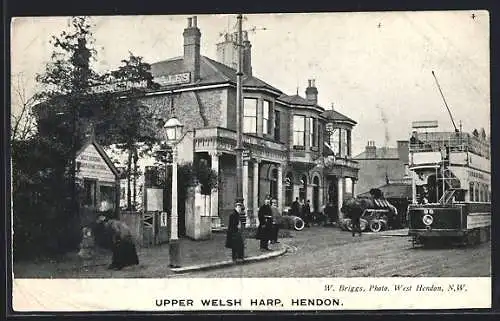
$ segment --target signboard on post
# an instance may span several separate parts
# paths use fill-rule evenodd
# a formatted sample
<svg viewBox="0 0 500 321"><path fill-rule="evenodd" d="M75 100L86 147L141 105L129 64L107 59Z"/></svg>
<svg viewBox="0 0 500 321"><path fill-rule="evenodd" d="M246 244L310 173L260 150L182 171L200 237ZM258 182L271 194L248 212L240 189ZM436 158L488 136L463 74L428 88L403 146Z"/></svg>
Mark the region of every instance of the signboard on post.
<svg viewBox="0 0 500 321"><path fill-rule="evenodd" d="M163 211L163 189L159 188L146 188L146 211L148 212L159 211Z"/></svg>

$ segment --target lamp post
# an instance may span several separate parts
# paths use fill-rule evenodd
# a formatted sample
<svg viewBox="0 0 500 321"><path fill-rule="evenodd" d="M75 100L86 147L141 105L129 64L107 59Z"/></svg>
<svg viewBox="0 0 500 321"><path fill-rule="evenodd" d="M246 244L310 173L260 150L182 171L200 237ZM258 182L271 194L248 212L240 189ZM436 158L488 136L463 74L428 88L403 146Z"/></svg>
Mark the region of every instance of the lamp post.
<svg viewBox="0 0 500 321"><path fill-rule="evenodd" d="M243 153L244 149L242 143L242 122L243 118L242 107L243 96L242 87L242 78L243 74L242 67L242 15L238 14L237 18L238 24L237 49L238 54L237 67L237 81L236 104L236 149L235 147L236 155L236 202L239 203L244 204L243 188ZM243 229L246 223L246 208L243 208L243 213L240 213L240 217L241 225Z"/></svg>
<svg viewBox="0 0 500 321"><path fill-rule="evenodd" d="M163 156L168 156L164 158L166 168L169 166L169 153L171 156L172 176L171 197L172 195L171 204L170 236L169 243L169 251L170 267L180 267L181 249L178 234L178 226L177 179L177 146L182 134L183 126L175 116L165 123L164 128L166 132L166 140L162 142L162 146L159 152Z"/></svg>

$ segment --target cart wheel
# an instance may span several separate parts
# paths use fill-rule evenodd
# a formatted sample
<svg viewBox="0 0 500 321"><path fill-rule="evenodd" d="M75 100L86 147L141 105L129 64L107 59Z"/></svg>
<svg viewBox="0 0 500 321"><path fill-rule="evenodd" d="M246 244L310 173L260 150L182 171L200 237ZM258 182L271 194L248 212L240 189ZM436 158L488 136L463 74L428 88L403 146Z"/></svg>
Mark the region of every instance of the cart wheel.
<svg viewBox="0 0 500 321"><path fill-rule="evenodd" d="M303 220L300 218L298 217L294 219L294 223L293 224L294 230L299 231L303 230L305 225Z"/></svg>
<svg viewBox="0 0 500 321"><path fill-rule="evenodd" d="M372 232L379 232L381 230L382 226L382 224L377 220L375 220L370 223L369 227Z"/></svg>

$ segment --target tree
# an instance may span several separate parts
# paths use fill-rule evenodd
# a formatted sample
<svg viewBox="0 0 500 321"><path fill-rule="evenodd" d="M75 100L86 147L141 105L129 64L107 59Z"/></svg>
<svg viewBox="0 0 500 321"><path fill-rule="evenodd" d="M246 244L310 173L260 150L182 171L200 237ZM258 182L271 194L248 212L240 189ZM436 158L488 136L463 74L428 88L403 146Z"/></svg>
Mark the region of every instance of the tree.
<svg viewBox="0 0 500 321"><path fill-rule="evenodd" d="M35 132L35 119L33 113L33 107L36 102L35 96L27 93L27 87L26 80L22 72L14 75L11 80L12 96L12 105L13 107L11 113L11 140L25 140L31 137Z"/></svg>
<svg viewBox="0 0 500 321"><path fill-rule="evenodd" d="M91 68L91 59L95 58L96 52L93 48L93 39L89 19L85 17L72 17L70 21L69 28L51 39L54 49L51 62L47 64L44 72L35 77L41 88L32 98L24 100L25 109L23 117L29 114L31 106L38 116L38 133L23 140L13 139L12 144L14 232L15 251L19 255L21 251L42 253L46 251L61 252L77 247L80 238L77 196L78 191L75 178L75 154L82 141L82 135L79 129L80 115L90 113L98 104L95 99L102 99L91 92L92 86L103 79ZM21 116L21 122L14 123L15 137L20 133L25 133ZM23 90L19 87L19 94L24 97Z"/></svg>
<svg viewBox="0 0 500 321"><path fill-rule="evenodd" d="M129 58L122 61L122 65L116 70L109 73L106 77L116 84L117 91L112 102L104 109L97 131L103 145L115 144L120 149L128 153L128 158L126 163L127 183L127 208L135 211L136 203L136 181L139 173L137 163L139 157L151 153L152 148L159 140L154 122L155 116L152 110L141 104L141 100L145 95L146 89L153 89L158 87L150 71L151 67L148 63L144 62L142 57L136 56L129 51Z"/></svg>

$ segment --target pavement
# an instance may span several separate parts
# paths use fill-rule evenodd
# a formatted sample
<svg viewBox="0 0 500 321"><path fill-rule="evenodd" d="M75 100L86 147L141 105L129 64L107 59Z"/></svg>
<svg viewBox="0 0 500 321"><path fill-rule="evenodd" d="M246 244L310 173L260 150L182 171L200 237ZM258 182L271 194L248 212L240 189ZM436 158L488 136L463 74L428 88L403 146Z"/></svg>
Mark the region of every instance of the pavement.
<svg viewBox="0 0 500 321"><path fill-rule="evenodd" d="M14 267L15 278L201 278L281 277L285 278L302 277L423 277L472 277L491 276L491 241L477 245L465 247L446 245L430 248L413 247L404 229L377 233L364 233L360 236L353 237L351 233L334 227L313 226L300 231L286 230L280 231L280 244L272 245L273 252L260 252L258 240L247 237L246 245L247 264L233 264L231 260L231 251L224 247L225 233L214 234L211 241L198 241L182 240L182 266L180 270L174 271L168 267L168 244L155 247L139 249L140 264L119 271L107 270L112 254L108 251L98 254L93 262L79 262L75 256L63 258L58 261L15 262Z"/></svg>
<svg viewBox="0 0 500 321"><path fill-rule="evenodd" d="M61 257L42 260L14 262L14 277L19 278L67 278L90 277L149 277L153 274L162 273L166 275L221 268L236 265L243 265L254 262L271 259L286 254L287 246L283 243L269 245L271 251L261 251L259 247L259 241L253 238L254 231L247 231L245 242L245 260L239 263L232 262L230 249L225 248L225 233L213 233L211 239L197 241L186 239L180 239L181 255L181 268L169 268L169 247L167 243L151 247L137 247L140 264L137 266L127 267L119 271L107 270L107 266L111 263L111 251L100 248L96 249L91 259L81 259L76 252L69 253Z"/></svg>

